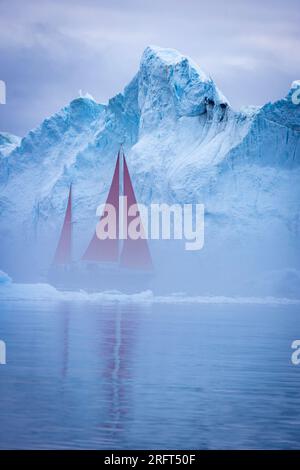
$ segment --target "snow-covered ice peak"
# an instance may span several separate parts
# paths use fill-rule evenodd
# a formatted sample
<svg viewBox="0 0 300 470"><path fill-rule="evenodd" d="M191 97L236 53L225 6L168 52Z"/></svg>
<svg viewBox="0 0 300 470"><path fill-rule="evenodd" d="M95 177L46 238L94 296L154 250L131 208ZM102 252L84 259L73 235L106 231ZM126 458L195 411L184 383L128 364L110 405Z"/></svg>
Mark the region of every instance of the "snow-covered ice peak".
<svg viewBox="0 0 300 470"><path fill-rule="evenodd" d="M182 55L180 52L175 49L168 48L164 48L157 46L152 45L147 47L144 51L142 58L141 63L146 62L151 58L155 57L159 60L163 62L167 65L174 66L183 62L188 62L193 69L196 70L199 76L200 80L208 82L210 80L207 76L200 68L190 57Z"/></svg>
<svg viewBox="0 0 300 470"><path fill-rule="evenodd" d="M9 133L5 132L0 132L0 158L8 155L19 145L21 140L19 137Z"/></svg>
<svg viewBox="0 0 300 470"><path fill-rule="evenodd" d="M79 93L79 98L86 98L96 102L95 98L88 92L85 93L84 94L80 88Z"/></svg>
<svg viewBox="0 0 300 470"><path fill-rule="evenodd" d="M298 99L298 90L300 87L300 81L295 80L292 84L290 89L285 97L274 102L268 103L261 108L260 117L266 118L270 122L276 123L280 125L290 129L296 132L297 140L299 139L300 121L300 107L295 98ZM297 146L295 150L291 153L294 154L294 161L299 164L299 150Z"/></svg>
<svg viewBox="0 0 300 470"><path fill-rule="evenodd" d="M207 77L193 61L173 49L165 49L155 46L150 46L145 49L141 61L139 73L139 82L138 101L141 114L141 124L140 128L141 132L147 132L154 128L160 127L166 119L172 121L184 116L188 117L199 116L216 107L221 107L225 108L230 104L218 89L212 79Z"/></svg>
<svg viewBox="0 0 300 470"><path fill-rule="evenodd" d="M294 80L291 85L291 90L294 90L299 88L300 86L300 80Z"/></svg>
<svg viewBox="0 0 300 470"><path fill-rule="evenodd" d="M20 139L19 137L9 133L5 132L0 132L0 145L13 144L17 145L20 143Z"/></svg>

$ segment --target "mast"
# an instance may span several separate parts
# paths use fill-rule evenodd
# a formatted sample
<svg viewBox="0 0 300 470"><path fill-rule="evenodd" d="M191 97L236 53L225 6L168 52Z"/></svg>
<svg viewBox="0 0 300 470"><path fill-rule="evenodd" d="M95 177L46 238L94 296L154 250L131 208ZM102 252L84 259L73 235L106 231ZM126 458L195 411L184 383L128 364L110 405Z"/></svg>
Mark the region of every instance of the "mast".
<svg viewBox="0 0 300 470"><path fill-rule="evenodd" d="M110 190L107 198L106 203L114 206L116 214L116 229L117 239L108 239L102 240L97 237L96 230L91 241L82 258L83 261L104 262L117 262L119 257L119 242L118 238L119 228L119 189L120 167L120 152L118 155ZM104 210L100 220L104 217L106 211L104 207Z"/></svg>
<svg viewBox="0 0 300 470"><path fill-rule="evenodd" d="M123 246L120 258L120 263L121 267L144 270L148 271L153 269L152 258L149 249L147 240L143 238L140 238L133 240L127 237L123 242ZM127 207L137 204L137 203L134 191L129 172L124 153L123 154L123 188L124 194L127 198ZM127 234L128 232L128 227L132 219L136 219L136 216L127 216ZM141 234L143 231L142 221L140 215L138 215Z"/></svg>
<svg viewBox="0 0 300 470"><path fill-rule="evenodd" d="M68 202L66 211L64 221L59 240L56 250L54 258L54 264L70 264L72 260L72 183L70 186L69 193Z"/></svg>

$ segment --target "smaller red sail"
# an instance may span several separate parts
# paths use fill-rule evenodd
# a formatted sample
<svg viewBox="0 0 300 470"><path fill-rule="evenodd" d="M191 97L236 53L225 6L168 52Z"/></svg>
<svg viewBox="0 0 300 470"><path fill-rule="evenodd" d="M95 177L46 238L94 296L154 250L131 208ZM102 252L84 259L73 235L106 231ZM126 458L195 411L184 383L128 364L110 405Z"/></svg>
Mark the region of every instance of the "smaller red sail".
<svg viewBox="0 0 300 470"><path fill-rule="evenodd" d="M72 183L70 186L69 193L68 202L63 225L60 237L54 258L54 264L67 264L71 263L72 259Z"/></svg>
<svg viewBox="0 0 300 470"><path fill-rule="evenodd" d="M117 237L116 239L108 238L104 240L98 239L96 231L82 258L83 261L102 262L117 262L119 255L119 242L118 238L119 228L119 176L120 156L118 152L117 161L109 193L107 198L106 203L111 205L115 208L116 218L116 231ZM104 211L100 219L101 220L106 212L104 208Z"/></svg>
<svg viewBox="0 0 300 470"><path fill-rule="evenodd" d="M147 241L145 238L132 239L128 237L124 240L123 247L120 258L120 265L123 267L148 271L153 269L152 260ZM124 189L123 187L124 194L127 198L127 208L137 203L133 187L127 165L124 154L123 157L123 167ZM136 218L135 216L127 216L127 233L130 221ZM139 216L140 233L143 233L143 229L141 217Z"/></svg>

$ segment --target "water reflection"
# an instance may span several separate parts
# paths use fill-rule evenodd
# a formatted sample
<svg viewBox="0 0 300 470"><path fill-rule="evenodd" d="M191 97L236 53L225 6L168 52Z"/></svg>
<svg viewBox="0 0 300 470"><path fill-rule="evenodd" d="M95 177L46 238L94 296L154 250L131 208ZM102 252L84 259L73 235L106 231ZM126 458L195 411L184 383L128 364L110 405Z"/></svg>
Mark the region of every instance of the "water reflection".
<svg viewBox="0 0 300 470"><path fill-rule="evenodd" d="M68 304L64 304L61 310L62 316L61 314L62 324L62 378L66 378L68 371L69 349L69 334L70 312L70 305Z"/></svg>
<svg viewBox="0 0 300 470"><path fill-rule="evenodd" d="M119 432L124 430L124 422L128 412L129 392L129 384L131 377L131 367L130 362L132 353L134 350L135 335L138 327L137 321L125 315L120 305L115 307L115 312L110 316L106 318L103 324L103 341L102 356L104 359L104 370L103 377L107 384L106 392L107 396L107 416L103 426L106 431L111 433L111 439L114 439Z"/></svg>
<svg viewBox="0 0 300 470"><path fill-rule="evenodd" d="M226 306L177 307L130 305L98 305L67 303L2 304L0 311L0 332L8 347L8 365L0 367L0 448L125 448L175 448L298 448L300 440L299 423L300 418L299 369L291 364L291 344L300 328L300 317L296 307L273 308Z"/></svg>

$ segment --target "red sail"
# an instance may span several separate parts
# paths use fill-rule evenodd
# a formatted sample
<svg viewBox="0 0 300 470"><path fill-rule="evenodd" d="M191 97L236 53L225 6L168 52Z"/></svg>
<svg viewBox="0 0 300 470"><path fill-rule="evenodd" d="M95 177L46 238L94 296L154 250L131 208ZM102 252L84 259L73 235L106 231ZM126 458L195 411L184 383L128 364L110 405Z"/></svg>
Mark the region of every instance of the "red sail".
<svg viewBox="0 0 300 470"><path fill-rule="evenodd" d="M96 231L87 249L82 258L84 261L105 262L117 262L119 255L119 242L118 238L119 228L119 163L120 157L118 153L118 156L112 182L106 203L114 206L116 213L116 230L117 238L115 239L108 238L104 240L98 239ZM104 210L100 220L103 218L106 211Z"/></svg>
<svg viewBox="0 0 300 470"><path fill-rule="evenodd" d="M54 264L67 264L71 263L72 259L72 199L72 185L70 186L69 195L67 208L66 210L64 222L59 241L54 258Z"/></svg>
<svg viewBox="0 0 300 470"><path fill-rule="evenodd" d="M130 239L128 236L124 241L120 261L120 265L123 267L145 270L150 270L153 268L151 256L148 245L147 240L143 238L139 238L136 240ZM128 169L124 155L123 160L124 194L127 198L127 208L137 203ZM136 216L127 216L127 230L130 223L130 221L136 218ZM143 231L141 219L139 223L142 232Z"/></svg>

